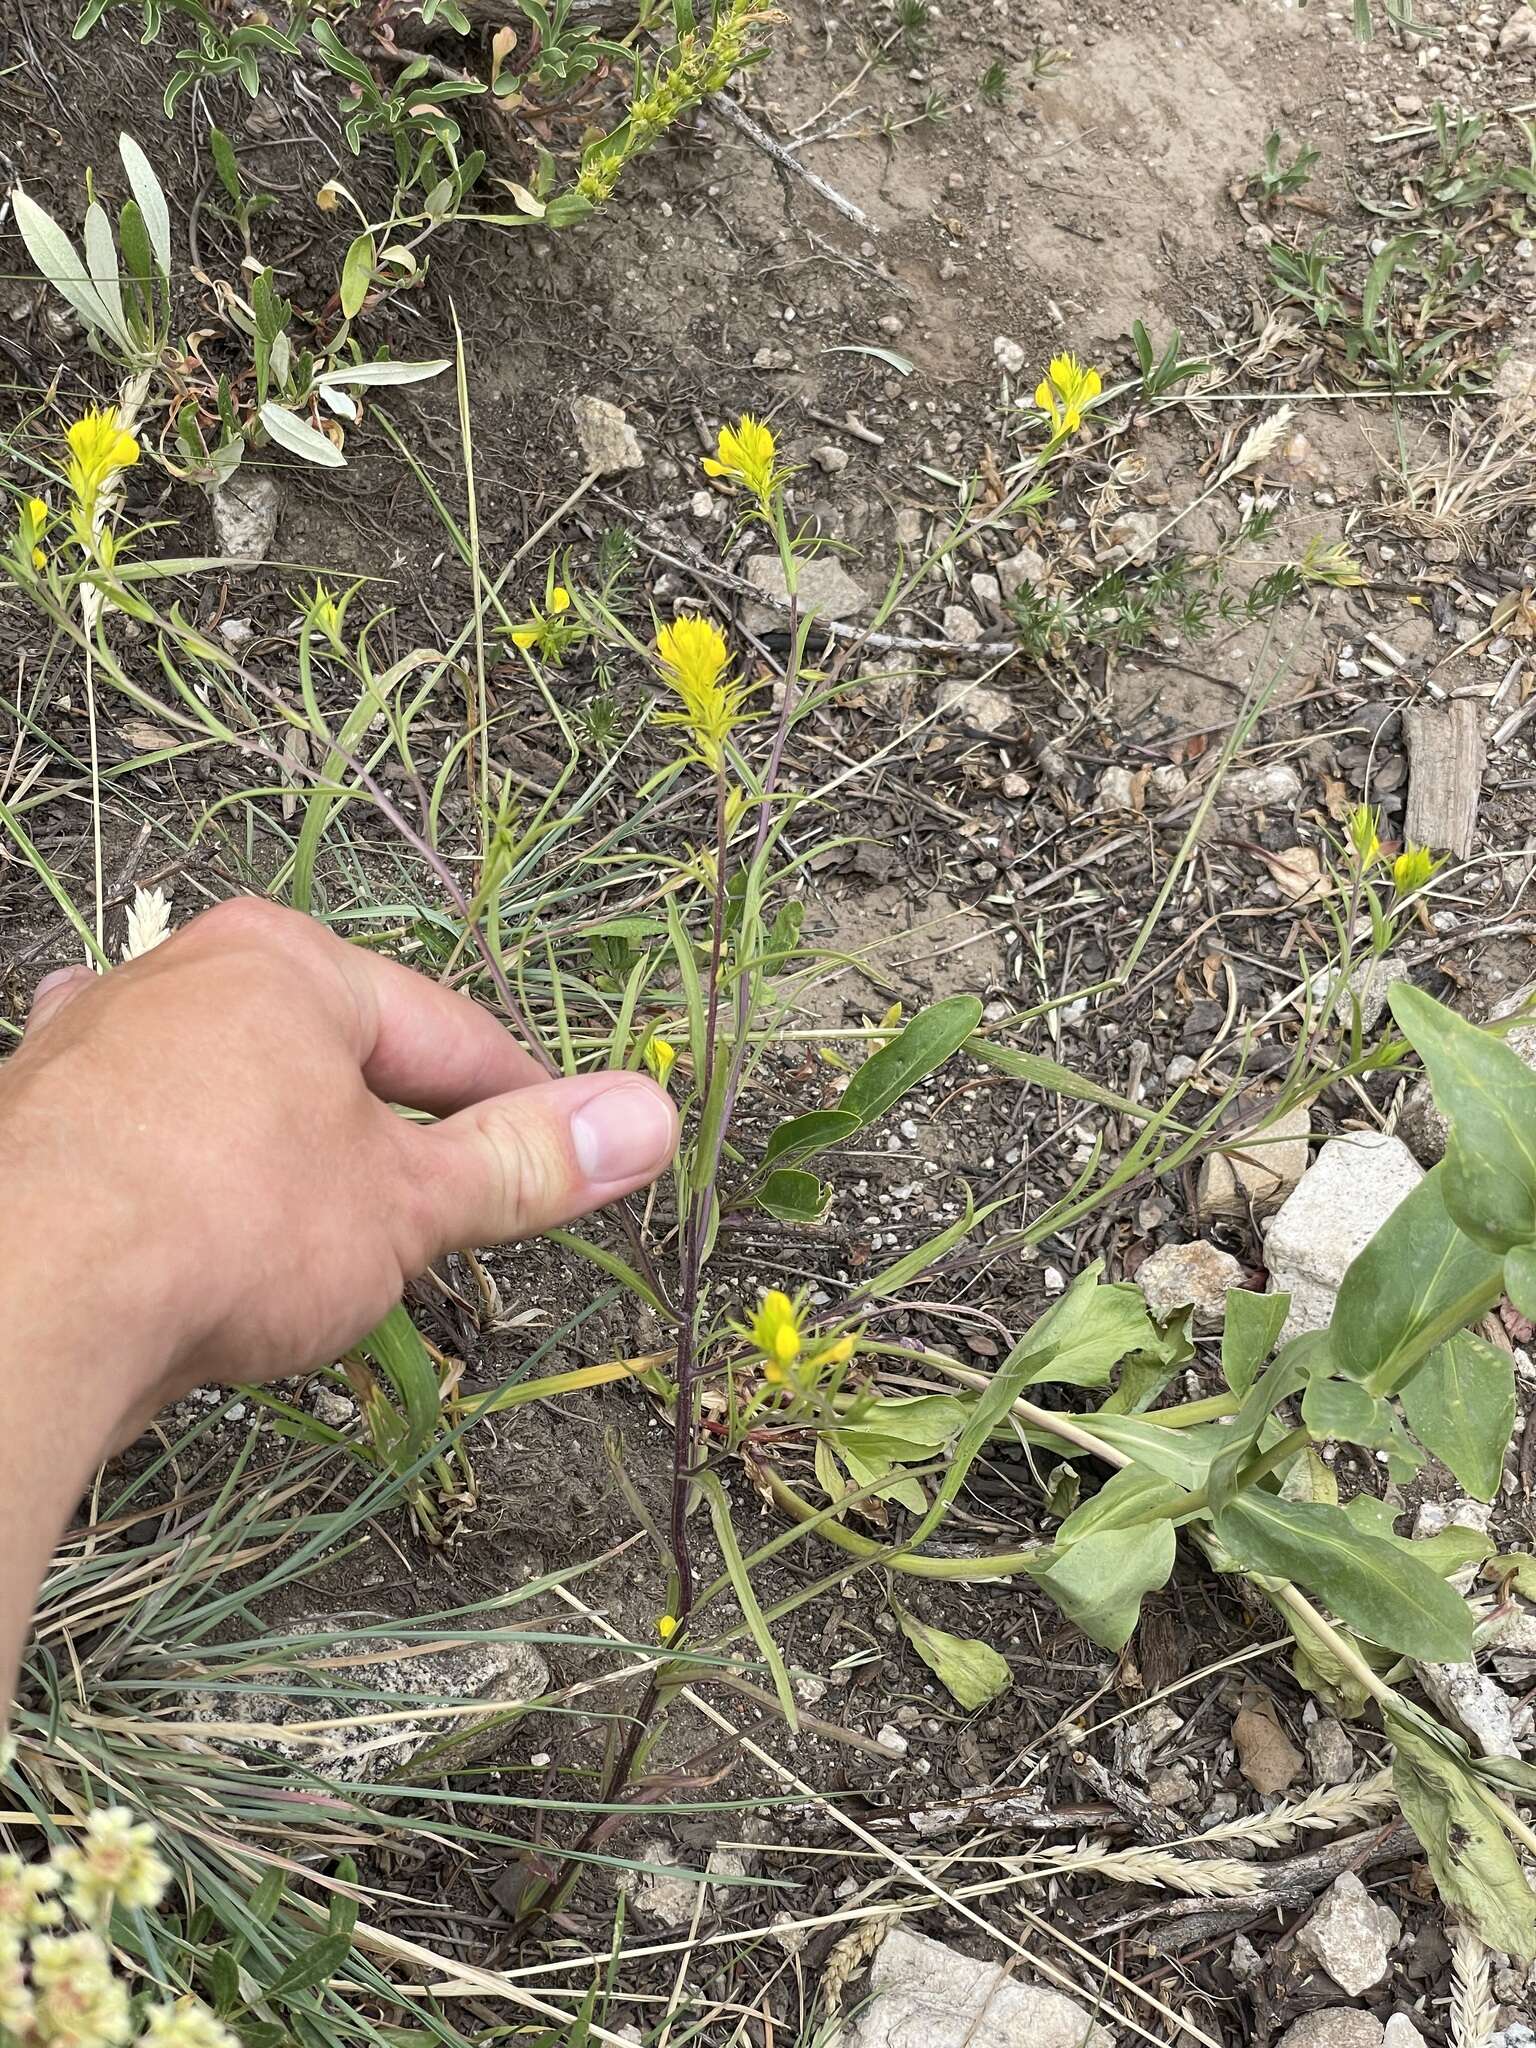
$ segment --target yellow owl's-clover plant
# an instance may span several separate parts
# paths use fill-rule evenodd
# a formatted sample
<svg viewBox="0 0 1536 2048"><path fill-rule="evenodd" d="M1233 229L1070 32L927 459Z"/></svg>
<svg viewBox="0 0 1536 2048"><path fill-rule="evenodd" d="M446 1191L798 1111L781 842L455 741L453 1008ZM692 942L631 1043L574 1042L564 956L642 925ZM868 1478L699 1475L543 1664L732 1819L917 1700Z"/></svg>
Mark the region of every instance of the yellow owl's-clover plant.
<svg viewBox="0 0 1536 2048"><path fill-rule="evenodd" d="M66 503L57 515L43 497L32 494L21 502L8 558L26 579L48 573L61 562L60 549L72 542L80 553L73 566L112 568L118 548L110 520L116 502L118 477L139 461L140 445L133 433L123 426L115 408L89 410L66 429L67 453L63 470Z"/></svg>

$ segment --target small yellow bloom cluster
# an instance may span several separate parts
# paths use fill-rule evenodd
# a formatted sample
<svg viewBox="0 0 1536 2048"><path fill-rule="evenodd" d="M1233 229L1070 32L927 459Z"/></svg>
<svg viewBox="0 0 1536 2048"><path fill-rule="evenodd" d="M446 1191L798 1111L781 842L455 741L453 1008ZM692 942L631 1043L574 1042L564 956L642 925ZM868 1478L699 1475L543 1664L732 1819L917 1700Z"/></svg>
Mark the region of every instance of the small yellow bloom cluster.
<svg viewBox="0 0 1536 2048"><path fill-rule="evenodd" d="M51 516L46 502L39 497L33 496L24 501L18 513L18 518L15 553L18 561L31 566L35 571L46 568L47 557L44 544Z"/></svg>
<svg viewBox="0 0 1536 2048"><path fill-rule="evenodd" d="M1054 357L1034 395L1035 407L1050 415L1053 425L1053 439L1059 439L1076 432L1081 426L1085 410L1103 391L1102 377L1098 371L1082 364L1073 354L1065 353Z"/></svg>
<svg viewBox="0 0 1536 2048"><path fill-rule="evenodd" d="M781 1385L799 1377L804 1370L846 1364L854 1355L855 1339L850 1335L823 1344L808 1340L805 1328L805 1307L802 1298L792 1299L781 1290L767 1289L750 1323L737 1327L759 1353L763 1362L763 1378L771 1385Z"/></svg>
<svg viewBox="0 0 1536 2048"><path fill-rule="evenodd" d="M691 733L698 756L717 773L725 767L725 742L744 719L745 686L729 674L730 655L722 634L712 621L699 615L684 615L657 631L656 654L662 679L682 701L683 709L659 714L659 723L684 727Z"/></svg>
<svg viewBox="0 0 1536 2048"><path fill-rule="evenodd" d="M735 426L725 425L719 430L716 457L703 459L702 466L707 475L742 487L755 499L757 510L765 517L770 516L772 495L787 474L775 467L776 439L767 424L752 414L743 414Z"/></svg>
<svg viewBox="0 0 1536 2048"><path fill-rule="evenodd" d="M677 1055L676 1049L669 1041L652 1036L646 1042L643 1056L647 1068L659 1085L666 1089Z"/></svg>
<svg viewBox="0 0 1536 2048"><path fill-rule="evenodd" d="M115 1975L105 1933L114 1907L149 1911L161 1901L172 1872L154 1850L154 1829L121 1807L89 1813L80 1843L56 1847L46 1862L27 1863L15 1855L0 1856L0 2040L27 2048L124 2048L136 2034L128 1988ZM240 2048L236 2036L193 1996L146 2014L135 2048ZM66 1913L85 1925L61 1932Z"/></svg>
<svg viewBox="0 0 1536 2048"><path fill-rule="evenodd" d="M115 409L89 411L66 430L71 455L66 466L66 479L71 498L70 516L75 536L83 548L93 549L96 541L95 524L102 494L115 477L138 461L140 450L134 435L120 427Z"/></svg>
<svg viewBox="0 0 1536 2048"><path fill-rule="evenodd" d="M562 652L570 628L559 624L571 610L572 601L569 589L555 584L548 592L546 598L547 611L534 606L528 619L511 630L511 638L515 646L525 651L535 650L555 658Z"/></svg>
<svg viewBox="0 0 1536 2048"><path fill-rule="evenodd" d="M1409 842L1395 859L1392 866L1393 889L1398 897L1406 897L1425 887L1434 876L1444 865L1444 861L1433 856L1428 848Z"/></svg>
<svg viewBox="0 0 1536 2048"><path fill-rule="evenodd" d="M663 1642L669 1641L676 1632L680 1624L677 1617L669 1613L657 1617L656 1626L658 1635Z"/></svg>
<svg viewBox="0 0 1536 2048"><path fill-rule="evenodd" d="M1346 820L1346 836L1362 870L1369 870L1381 857L1380 823L1381 815L1379 808L1361 804L1355 807Z"/></svg>

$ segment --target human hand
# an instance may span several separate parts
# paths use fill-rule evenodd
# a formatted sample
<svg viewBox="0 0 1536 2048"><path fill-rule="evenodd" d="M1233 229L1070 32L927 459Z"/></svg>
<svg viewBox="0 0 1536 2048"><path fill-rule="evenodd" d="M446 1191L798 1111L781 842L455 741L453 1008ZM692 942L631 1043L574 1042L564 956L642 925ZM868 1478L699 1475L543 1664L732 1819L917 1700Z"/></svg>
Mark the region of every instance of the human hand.
<svg viewBox="0 0 1536 2048"><path fill-rule="evenodd" d="M83 968L48 977L39 989L22 1047L0 1071L0 1184L11 1219L0 1239L0 1305L11 1363L0 1357L0 1419L8 1370L35 1376L41 1351L70 1364L66 1399L96 1432L95 1454L139 1427L156 1408L203 1380L253 1381L333 1360L398 1301L405 1282L448 1248L503 1242L568 1222L651 1181L676 1146L675 1109L647 1077L607 1072L551 1082L486 1009L416 973L340 940L306 916L251 898L206 911L158 949L102 978ZM444 1120L423 1128L390 1111L390 1101L433 1112Z"/></svg>

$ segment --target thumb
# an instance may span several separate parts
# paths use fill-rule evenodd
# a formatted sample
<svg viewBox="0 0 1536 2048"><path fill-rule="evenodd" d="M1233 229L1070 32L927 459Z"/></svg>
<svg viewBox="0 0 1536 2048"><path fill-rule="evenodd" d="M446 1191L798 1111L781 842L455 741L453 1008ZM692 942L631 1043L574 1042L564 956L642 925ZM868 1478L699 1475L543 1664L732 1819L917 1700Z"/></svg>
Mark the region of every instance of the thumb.
<svg viewBox="0 0 1536 2048"><path fill-rule="evenodd" d="M632 1073L602 1073L532 1084L476 1104L415 1135L427 1260L447 1250L523 1238L569 1222L652 1181L671 1159L677 1144L677 1114L669 1097L648 1078Z"/></svg>
<svg viewBox="0 0 1536 2048"><path fill-rule="evenodd" d="M46 974L36 986L25 1029L29 1035L41 1030L70 1002L99 979L96 971L81 963Z"/></svg>

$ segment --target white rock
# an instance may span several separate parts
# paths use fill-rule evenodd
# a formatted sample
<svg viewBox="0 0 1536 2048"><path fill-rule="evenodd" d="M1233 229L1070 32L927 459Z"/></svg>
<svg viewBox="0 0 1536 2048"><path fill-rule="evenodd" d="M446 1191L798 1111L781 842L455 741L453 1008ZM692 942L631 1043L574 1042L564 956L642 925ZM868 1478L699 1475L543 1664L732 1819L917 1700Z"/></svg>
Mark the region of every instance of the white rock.
<svg viewBox="0 0 1536 2048"><path fill-rule="evenodd" d="M1416 1670L1426 1693L1440 1712L1460 1729L1476 1753L1486 1757L1519 1758L1522 1749L1516 1733L1516 1704L1493 1679L1479 1671L1473 1662L1446 1664L1417 1664Z"/></svg>
<svg viewBox="0 0 1536 2048"><path fill-rule="evenodd" d="M960 605L949 605L944 608L942 615L942 632L944 638L959 645L972 646L979 644L984 636L981 624L969 609Z"/></svg>
<svg viewBox="0 0 1536 2048"><path fill-rule="evenodd" d="M695 518L706 520L713 517L717 500L709 489L701 489L692 494L690 501L690 511Z"/></svg>
<svg viewBox="0 0 1536 2048"><path fill-rule="evenodd" d="M994 357L1000 368L1010 376L1017 376L1022 373L1028 360L1025 350L1016 340L1006 336L996 336L993 345Z"/></svg>
<svg viewBox="0 0 1536 2048"><path fill-rule="evenodd" d="M827 444L813 450L813 459L823 472L829 474L837 474L849 467L850 457L848 451L835 444Z"/></svg>
<svg viewBox="0 0 1536 2048"><path fill-rule="evenodd" d="M1384 2031L1383 2048L1428 2048L1424 2037L1412 2020L1406 2014L1396 2013L1388 2018Z"/></svg>
<svg viewBox="0 0 1536 2048"><path fill-rule="evenodd" d="M1265 1967L1263 1959L1250 1939L1239 1932L1234 1939L1227 1956L1228 1967L1239 1983L1252 1982L1262 1975Z"/></svg>
<svg viewBox="0 0 1536 2048"><path fill-rule="evenodd" d="M363 1692L413 1694L426 1708L472 1701L492 1712L535 1700L549 1688L549 1670L536 1645L519 1640L475 1642L448 1649L409 1655L409 1644L398 1645L404 1654L371 1662L393 1646L386 1637L339 1638L325 1649L330 1681L340 1688L333 1709L321 1698L282 1693L197 1693L190 1700L191 1718L202 1722L256 1724L272 1732L258 1737L208 1736L216 1746L245 1747L298 1761L322 1776L366 1784L405 1767L418 1752L448 1735L464 1735L475 1725L469 1716L433 1717L374 1725L341 1726L284 1736L288 1723L344 1723L369 1711ZM456 1753L463 1759L490 1754L509 1739L506 1724L497 1724L480 1740L471 1736ZM300 1624L295 1632L328 1634L338 1626L333 1617L319 1617ZM384 1699L380 1711L399 1711L399 1702ZM355 1655L355 1668L336 1661Z"/></svg>
<svg viewBox="0 0 1536 2048"><path fill-rule="evenodd" d="M620 1877L620 1884L628 1889L632 1906L641 1917L659 1926L674 1926L692 1920L702 1878L691 1873L691 1867L667 1838L657 1837L640 1842L634 1853L635 1860L658 1868Z"/></svg>
<svg viewBox="0 0 1536 2048"><path fill-rule="evenodd" d="M1335 1880L1297 1937L1298 1946L1311 1956L1348 1996L1357 1996L1384 1980L1390 1968L1390 1950L1400 1937L1401 1927L1396 1915L1373 1899L1359 1877L1348 1871Z"/></svg>
<svg viewBox="0 0 1536 2048"><path fill-rule="evenodd" d="M1447 1122L1436 1107L1428 1078L1422 1076L1412 1087L1398 1117L1396 1132L1427 1170L1444 1157L1448 1131ZM1515 1027L1503 1036L1503 1043L1536 1072L1536 1023ZM1536 999L1536 984L1528 984L1492 1011L1491 1018L1496 1021L1526 1011ZM1536 21L1536 11L1529 11L1531 20Z"/></svg>
<svg viewBox="0 0 1536 2048"><path fill-rule="evenodd" d="M997 577L1004 599L1012 599L1023 586L1037 587L1045 581L1048 571L1044 557L1033 546L1025 545L1012 556L1000 560L996 565Z"/></svg>
<svg viewBox="0 0 1536 2048"><path fill-rule="evenodd" d="M571 399L571 409L584 470L603 475L644 468L645 458L640 442L623 409L609 401L587 393Z"/></svg>
<svg viewBox="0 0 1536 2048"><path fill-rule="evenodd" d="M1102 773L1098 786L1099 807L1114 810L1134 810L1138 808L1135 801L1135 777L1132 771L1122 766L1111 766Z"/></svg>
<svg viewBox="0 0 1536 2048"><path fill-rule="evenodd" d="M349 1427L356 1418L358 1412L355 1400L333 1389L321 1388L312 1397L311 1406L316 1418L332 1429L340 1430Z"/></svg>
<svg viewBox="0 0 1536 2048"><path fill-rule="evenodd" d="M1211 1154L1202 1164L1197 1186L1201 1215L1227 1220L1243 1220L1251 1213L1262 1216L1278 1208L1297 1186L1307 1169L1311 1128L1308 1107L1301 1103L1257 1129L1229 1152Z"/></svg>
<svg viewBox="0 0 1536 2048"><path fill-rule="evenodd" d="M969 586L974 600L985 614L995 614L1002 609L1002 590L998 576L978 570L969 577Z"/></svg>
<svg viewBox="0 0 1536 2048"><path fill-rule="evenodd" d="M1184 769L1175 763L1168 763L1154 770L1147 781L1146 802L1152 809L1171 809L1183 800L1189 790L1189 779Z"/></svg>
<svg viewBox="0 0 1536 2048"><path fill-rule="evenodd" d="M802 614L809 609L824 618L841 622L861 615L872 607L869 595L833 555L816 555L801 564L797 593ZM761 552L750 557L744 565L745 580L766 596L787 602L787 590L782 563L777 553ZM750 599L743 606L743 621L748 631L759 634L774 630L788 630L789 612L781 605L754 604Z"/></svg>
<svg viewBox="0 0 1536 2048"><path fill-rule="evenodd" d="M1335 1024L1343 1032L1351 1031L1357 1006L1362 1035L1372 1032L1384 1014L1391 985L1412 978L1407 962L1391 955L1366 957L1354 966L1344 987L1321 976L1313 983L1310 999L1327 1004L1332 1000Z"/></svg>
<svg viewBox="0 0 1536 2048"><path fill-rule="evenodd" d="M1089 2010L1055 1989L1020 1982L1014 1969L977 1961L901 1925L890 1931L875 1956L869 1980L870 1996L846 2031L846 2048L1114 2048L1111 2034L1092 2020Z"/></svg>
<svg viewBox="0 0 1536 2048"><path fill-rule="evenodd" d="M1015 714L1014 702L999 691L952 676L939 684L938 703L941 712L976 730L993 734L1011 722Z"/></svg>
<svg viewBox="0 0 1536 2048"><path fill-rule="evenodd" d="M1527 50L1536 50L1536 12L1522 3L1510 16L1501 30L1498 41L1499 52L1507 54Z"/></svg>
<svg viewBox="0 0 1536 2048"><path fill-rule="evenodd" d="M876 1744L894 1757L901 1757L907 1754L909 1746L908 1740L901 1730L892 1723L888 1723L881 1726L875 1737Z"/></svg>
<svg viewBox="0 0 1536 2048"><path fill-rule="evenodd" d="M1318 1787L1344 1784L1355 1776L1359 1767L1359 1758L1343 1725L1332 1716L1323 1716L1306 1732L1305 1743L1315 1783Z"/></svg>
<svg viewBox="0 0 1536 2048"><path fill-rule="evenodd" d="M1107 534L1108 548L1101 557L1099 566L1106 570L1119 566L1145 564L1154 557L1165 520L1163 515L1150 511L1132 509L1120 513L1114 520Z"/></svg>
<svg viewBox="0 0 1536 2048"><path fill-rule="evenodd" d="M1301 778L1296 769L1286 762L1272 762L1233 770L1224 779L1217 793L1216 804L1220 809L1251 810L1288 807L1300 796L1302 785Z"/></svg>
<svg viewBox="0 0 1536 2048"><path fill-rule="evenodd" d="M1372 1132L1355 1132L1330 1140L1270 1223L1264 1244L1270 1292L1289 1292L1292 1303L1281 1341L1328 1325L1345 1271L1382 1223L1425 1176L1399 1140Z"/></svg>
<svg viewBox="0 0 1536 2048"><path fill-rule="evenodd" d="M1278 2048L1383 2048L1385 2033L1382 2023L1369 2013L1356 2008L1326 2008L1311 2013L1294 2023L1281 2038Z"/></svg>
<svg viewBox="0 0 1536 2048"><path fill-rule="evenodd" d="M1162 1246L1139 1267L1134 1277L1146 1300L1149 1311L1160 1324L1185 1305L1194 1305L1196 1327L1216 1330L1225 1320L1227 1290L1244 1285L1244 1269L1235 1257L1201 1240L1186 1244Z"/></svg>
<svg viewBox="0 0 1536 2048"><path fill-rule="evenodd" d="M275 477L240 470L227 482L209 495L218 552L224 557L258 563L266 558L275 538L281 507L281 494Z"/></svg>

